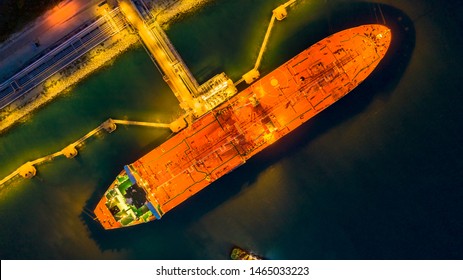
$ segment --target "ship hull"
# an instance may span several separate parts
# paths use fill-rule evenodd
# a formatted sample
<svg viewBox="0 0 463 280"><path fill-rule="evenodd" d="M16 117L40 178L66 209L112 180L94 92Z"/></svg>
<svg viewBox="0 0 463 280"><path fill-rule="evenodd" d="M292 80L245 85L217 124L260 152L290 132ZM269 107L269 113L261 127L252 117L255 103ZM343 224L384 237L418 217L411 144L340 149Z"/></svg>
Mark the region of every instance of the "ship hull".
<svg viewBox="0 0 463 280"><path fill-rule="evenodd" d="M95 209L95 214L105 229L110 229L133 225L161 218L166 213L219 178L243 164L250 158L307 121L351 91L370 75L387 52L391 39L391 32L387 27L380 25L364 25L336 33L322 40L299 54L204 116L132 164L126 166ZM135 206L131 192L139 192ZM109 203L110 199L122 202L114 207L114 203ZM132 217L127 219L125 215Z"/></svg>

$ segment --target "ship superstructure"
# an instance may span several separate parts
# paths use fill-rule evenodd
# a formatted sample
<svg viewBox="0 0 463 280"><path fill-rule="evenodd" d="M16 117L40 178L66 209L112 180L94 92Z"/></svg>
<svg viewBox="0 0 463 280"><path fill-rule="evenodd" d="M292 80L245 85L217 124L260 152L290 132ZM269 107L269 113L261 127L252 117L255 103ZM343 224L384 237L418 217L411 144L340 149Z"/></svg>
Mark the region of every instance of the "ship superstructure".
<svg viewBox="0 0 463 280"><path fill-rule="evenodd" d="M372 24L359 26L336 33L310 47L216 108L197 119L171 138L135 162L125 166L123 171L118 175L96 207L95 213L99 221L105 229L119 228L159 219L166 213L216 180L243 164L250 158L296 128L351 91L371 74L385 54L391 42L391 31L383 25Z"/></svg>

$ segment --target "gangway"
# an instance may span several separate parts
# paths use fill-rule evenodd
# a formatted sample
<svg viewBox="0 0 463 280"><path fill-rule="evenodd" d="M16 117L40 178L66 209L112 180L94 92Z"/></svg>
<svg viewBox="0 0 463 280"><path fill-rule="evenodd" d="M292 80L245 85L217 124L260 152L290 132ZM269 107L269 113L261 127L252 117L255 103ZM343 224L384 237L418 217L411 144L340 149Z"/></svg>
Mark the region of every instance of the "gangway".
<svg viewBox="0 0 463 280"><path fill-rule="evenodd" d="M26 162L0 181L0 187L17 176L30 179L36 175L36 166L53 160L58 157L63 156L70 159L75 157L78 153L77 149L83 145L86 140L103 131L110 133L116 130L116 124L127 125L133 125L157 128L165 128L169 129L173 132L177 132L186 127L187 124L185 120L186 115L180 117L176 120L170 123L159 123L114 119L110 118L77 140L63 148L62 150L56 152L31 161Z"/></svg>
<svg viewBox="0 0 463 280"><path fill-rule="evenodd" d="M149 127L162 128L170 128L170 124L159 123L143 122L138 121L120 120L114 120L112 121L116 124L129 125L145 126Z"/></svg>
<svg viewBox="0 0 463 280"><path fill-rule="evenodd" d="M275 19L280 21L286 18L287 14L287 8L298 0L290 0L274 9L272 12L272 16L269 24L262 44L259 52L258 57L254 66L254 68L249 71L242 76L242 79L235 83L235 85L240 83L244 81L248 84L250 84L259 78L260 74L258 70L270 36L272 30L274 25Z"/></svg>

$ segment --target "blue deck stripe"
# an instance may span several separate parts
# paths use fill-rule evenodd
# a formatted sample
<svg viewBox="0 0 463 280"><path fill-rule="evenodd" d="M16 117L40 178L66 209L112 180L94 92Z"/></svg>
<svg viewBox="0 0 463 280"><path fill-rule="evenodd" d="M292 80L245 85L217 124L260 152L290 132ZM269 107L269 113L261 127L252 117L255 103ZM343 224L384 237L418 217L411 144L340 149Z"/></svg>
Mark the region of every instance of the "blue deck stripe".
<svg viewBox="0 0 463 280"><path fill-rule="evenodd" d="M149 202L146 203L148 204L146 204L149 209L158 220L162 218L161 217L160 215L153 205Z"/></svg>
<svg viewBox="0 0 463 280"><path fill-rule="evenodd" d="M124 169L129 178L132 183L132 184L136 184L137 182L130 169L127 164L126 166L125 164Z"/></svg>

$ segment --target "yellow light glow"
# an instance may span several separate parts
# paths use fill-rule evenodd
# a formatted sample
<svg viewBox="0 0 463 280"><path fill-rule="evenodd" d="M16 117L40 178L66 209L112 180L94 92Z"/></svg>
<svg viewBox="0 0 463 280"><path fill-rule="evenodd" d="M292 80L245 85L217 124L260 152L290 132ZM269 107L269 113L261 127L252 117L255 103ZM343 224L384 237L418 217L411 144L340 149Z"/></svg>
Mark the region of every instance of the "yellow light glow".
<svg viewBox="0 0 463 280"><path fill-rule="evenodd" d="M61 7L59 5L53 9L51 14L46 18L46 21L47 25L52 26L63 23L64 22L69 19L77 13L79 9L79 7L77 3L73 1L72 1L70 2L69 2L65 5Z"/></svg>
<svg viewBox="0 0 463 280"><path fill-rule="evenodd" d="M268 134L264 135L264 138L265 142L270 143L268 144L275 142L275 140L274 133L270 132L272 133L266 133Z"/></svg>

